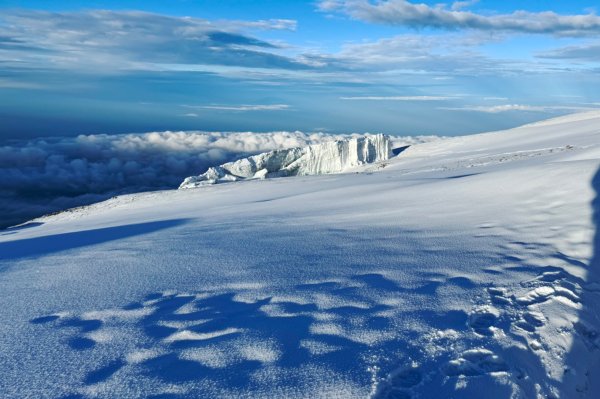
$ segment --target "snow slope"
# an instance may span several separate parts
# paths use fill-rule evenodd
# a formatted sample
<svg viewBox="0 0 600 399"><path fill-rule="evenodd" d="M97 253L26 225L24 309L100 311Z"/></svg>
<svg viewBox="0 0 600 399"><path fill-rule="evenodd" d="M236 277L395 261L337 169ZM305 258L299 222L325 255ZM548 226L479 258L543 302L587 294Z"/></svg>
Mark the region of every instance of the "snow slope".
<svg viewBox="0 0 600 399"><path fill-rule="evenodd" d="M393 159L352 169L353 173L245 181L232 184L122 196L102 203L43 218L0 233L0 397L179 398L189 397L316 398L597 398L600 392L599 308L600 304L600 113L584 113L501 132L455 138L413 146Z"/></svg>
<svg viewBox="0 0 600 399"><path fill-rule="evenodd" d="M313 175L338 173L360 165L388 160L392 155L392 146L389 136L379 135L360 137L321 143L308 146L267 152L245 158L218 166L209 168L206 172L198 176L190 176L183 181L179 188L192 188L214 183L237 181L243 179L249 179Z"/></svg>

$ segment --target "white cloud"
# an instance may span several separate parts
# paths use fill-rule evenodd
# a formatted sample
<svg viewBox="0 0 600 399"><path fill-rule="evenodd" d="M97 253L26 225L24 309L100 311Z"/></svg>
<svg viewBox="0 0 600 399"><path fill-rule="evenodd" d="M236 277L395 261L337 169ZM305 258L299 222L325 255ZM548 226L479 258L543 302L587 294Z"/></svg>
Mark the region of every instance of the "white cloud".
<svg viewBox="0 0 600 399"><path fill-rule="evenodd" d="M0 79L0 88L21 89L33 89L35 90L48 88L44 84L36 82L28 82L11 79Z"/></svg>
<svg viewBox="0 0 600 399"><path fill-rule="evenodd" d="M595 108L580 106L541 106L517 104L503 104L505 105L485 106L476 106L454 107L441 107L438 109L457 111L466 111L488 113L492 114L515 111L530 112L541 112L564 111L581 111L595 109Z"/></svg>
<svg viewBox="0 0 600 399"><path fill-rule="evenodd" d="M295 31L297 28L297 21L289 19L267 19L269 20L247 21L228 21L227 23L231 26L237 26L245 28L252 28L266 30L286 30Z"/></svg>
<svg viewBox="0 0 600 399"><path fill-rule="evenodd" d="M593 35L600 32L600 17L593 13L573 15L563 15L550 11L541 12L515 11L509 14L479 14L474 12L461 10L472 2L456 2L449 8L442 4L432 6L422 3L415 3L405 0L388 0L373 2L366 0L326 0L320 2L318 6L321 10L329 12L337 11L346 14L355 19L376 23L406 26L416 28L463 29L548 34L564 36L580 36Z"/></svg>
<svg viewBox="0 0 600 399"><path fill-rule="evenodd" d="M568 46L544 52L538 53L536 57L542 58L564 60L574 60L579 62L583 61L600 62L600 42L593 43L589 43L578 45Z"/></svg>
<svg viewBox="0 0 600 399"><path fill-rule="evenodd" d="M138 11L120 11L98 10L71 12L55 12L24 10L11 10L0 13L0 60L17 68L53 68L75 70L92 70L97 73L106 73L125 70L164 70L167 65L213 65L240 66L248 68L271 68L300 69L309 67L299 60L280 54L281 44L260 39L245 32L249 30L279 29L296 30L296 21L279 19L273 20L243 21L227 20L211 21L199 18L170 16Z"/></svg>
<svg viewBox="0 0 600 399"><path fill-rule="evenodd" d="M493 97L484 97L483 100L486 101L505 101L509 99L505 97L497 97L491 96Z"/></svg>
<svg viewBox="0 0 600 399"><path fill-rule="evenodd" d="M356 96L352 97L340 97L340 99L345 100L354 100L377 101L441 101L453 99L455 97L435 96Z"/></svg>
<svg viewBox="0 0 600 399"><path fill-rule="evenodd" d="M247 32L265 29L296 29L294 20L211 21L198 18L178 17L133 11L107 11L97 10L59 13L39 11L10 10L0 16L0 71L13 73L11 80L0 80L0 84L20 88L36 84L51 88L58 86L57 81L35 76L43 73L90 72L97 75L130 73L141 75L156 72L203 72L254 84L281 85L288 81L317 82L322 85L336 82L396 84L401 77L428 74L446 79L459 75L508 74L542 70L546 64L525 61L518 65L506 60L493 59L478 50L480 45L504 40L508 34L487 30L438 34L405 34L367 42L343 44L340 52L330 54L319 49L291 47L276 41L261 39ZM343 11L355 2L331 1L321 6ZM368 3L370 7L390 7L396 0L389 2ZM65 85L73 86L76 82L70 78ZM463 12L443 8L444 12Z"/></svg>
<svg viewBox="0 0 600 399"><path fill-rule="evenodd" d="M286 110L290 108L290 106L286 104L269 104L263 105L257 104L259 105L200 105L196 106L192 105L186 105L186 107L193 108L214 110L231 111L241 112L250 111L275 111Z"/></svg>
<svg viewBox="0 0 600 399"><path fill-rule="evenodd" d="M469 7L478 3L480 1L478 0L468 0L464 1L456 1L452 3L450 8L454 11L458 11Z"/></svg>
<svg viewBox="0 0 600 399"><path fill-rule="evenodd" d="M325 59L329 64L340 66L340 70L352 70L356 73L365 70L372 80L372 71L414 71L413 73L440 75L447 79L456 73L474 75L478 75L490 71L501 71L507 66L505 61L493 60L476 51L476 47L489 43L501 41L504 36L482 32L472 32L468 34L459 34L455 33L430 35L410 34L404 34L369 42L346 44L341 51Z"/></svg>

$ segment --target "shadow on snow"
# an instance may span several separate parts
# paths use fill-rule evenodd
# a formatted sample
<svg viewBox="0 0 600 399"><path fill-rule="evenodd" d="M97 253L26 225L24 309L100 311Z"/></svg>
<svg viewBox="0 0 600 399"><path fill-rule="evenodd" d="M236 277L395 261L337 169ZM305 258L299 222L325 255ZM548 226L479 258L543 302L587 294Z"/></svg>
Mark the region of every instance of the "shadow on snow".
<svg viewBox="0 0 600 399"><path fill-rule="evenodd" d="M67 233L3 242L0 243L0 261L29 257L35 257L42 256L66 250L88 246L145 234L181 225L187 222L185 219L176 219L172 220L168 220L126 225Z"/></svg>
<svg viewBox="0 0 600 399"><path fill-rule="evenodd" d="M581 292L581 307L575 329L582 339L586 352L592 353L590 364L582 364L585 359L581 359L581 351L573 346L570 353L566 354L565 364L568 368L565 372L565 377L578 377L577 375L571 376L570 369L585 371L584 383L579 383L576 388L579 393L591 393L591 397L596 397L600 392L600 315L599 311L600 301L600 167L593 178L591 183L595 196L591 203L592 211L592 221L594 229L593 244L593 253L587 268L587 274L584 288ZM578 380L581 381L581 375Z"/></svg>

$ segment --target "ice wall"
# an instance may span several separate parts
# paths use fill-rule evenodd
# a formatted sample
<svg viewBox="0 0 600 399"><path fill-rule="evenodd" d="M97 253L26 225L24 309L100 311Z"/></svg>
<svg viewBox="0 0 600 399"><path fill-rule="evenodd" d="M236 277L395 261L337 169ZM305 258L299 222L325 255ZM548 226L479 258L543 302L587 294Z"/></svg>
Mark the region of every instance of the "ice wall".
<svg viewBox="0 0 600 399"><path fill-rule="evenodd" d="M304 175L312 175L338 173L359 165L387 160L392 156L392 145L388 136L380 134L345 140L326 142L305 147L271 151L210 168L203 174L186 178L178 188L190 188L210 184L249 179Z"/></svg>

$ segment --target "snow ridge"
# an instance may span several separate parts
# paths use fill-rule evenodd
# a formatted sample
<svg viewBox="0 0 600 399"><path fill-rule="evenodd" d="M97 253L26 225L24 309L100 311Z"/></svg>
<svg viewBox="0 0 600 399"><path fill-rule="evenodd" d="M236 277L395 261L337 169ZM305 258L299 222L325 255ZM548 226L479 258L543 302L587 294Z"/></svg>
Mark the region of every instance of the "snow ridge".
<svg viewBox="0 0 600 399"><path fill-rule="evenodd" d="M328 142L308 146L267 152L252 156L211 168L201 175L187 177L178 188L190 188L212 184L248 179L266 178L305 175L313 175L337 173L359 165L387 160L392 156L392 145L389 137L381 134Z"/></svg>

